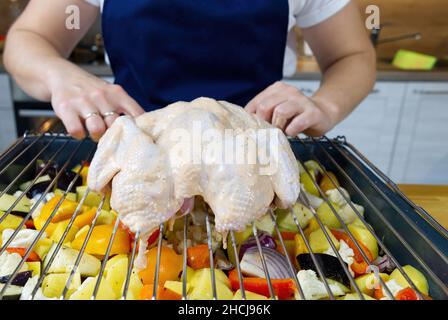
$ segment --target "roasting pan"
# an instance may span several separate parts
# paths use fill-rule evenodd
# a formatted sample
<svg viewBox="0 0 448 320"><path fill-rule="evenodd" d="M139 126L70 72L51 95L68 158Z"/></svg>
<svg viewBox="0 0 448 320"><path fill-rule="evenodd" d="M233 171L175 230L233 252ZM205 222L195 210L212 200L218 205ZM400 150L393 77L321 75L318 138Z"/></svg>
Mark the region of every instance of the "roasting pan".
<svg viewBox="0 0 448 320"><path fill-rule="evenodd" d="M430 296L434 299L448 299L448 232L426 212L408 199L390 179L377 168L343 137L329 138L324 137L319 139L305 138L296 138L289 140L298 161L316 160L328 170L335 173L342 186L349 191L353 201L365 207L365 221L372 226L380 246L394 258L398 267L409 264L421 270L428 280L430 289ZM90 140L77 141L63 134L55 133L42 133L40 134L26 134L9 147L0 157L0 193L6 189L11 193L17 190L20 184L33 178L31 169L37 159L51 160L68 169L92 157L97 144ZM123 296L125 298L131 269L129 269ZM212 281L216 280L211 262ZM99 286L98 281L93 297L94 299ZM105 263L103 263L99 278L101 278ZM135 256L135 250L131 256L131 263ZM158 269L160 256L159 250L157 264ZM186 264L186 259L184 254L184 269ZM216 283L213 288L216 295ZM161 242L161 235L159 241L159 249ZM209 223L207 218L207 228Z"/></svg>

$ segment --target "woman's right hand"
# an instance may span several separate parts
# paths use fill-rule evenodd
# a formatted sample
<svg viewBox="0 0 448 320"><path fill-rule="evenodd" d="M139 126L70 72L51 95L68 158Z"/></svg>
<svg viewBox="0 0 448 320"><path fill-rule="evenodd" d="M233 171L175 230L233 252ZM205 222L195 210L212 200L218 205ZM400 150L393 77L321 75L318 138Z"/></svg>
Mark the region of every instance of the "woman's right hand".
<svg viewBox="0 0 448 320"><path fill-rule="evenodd" d="M84 138L87 132L93 140L97 141L112 124L120 114L126 114L135 117L145 112L135 100L130 97L121 86L109 83L80 69L76 69L68 70L50 80L50 89L52 106L56 114L62 121L68 133L75 138L80 139Z"/></svg>

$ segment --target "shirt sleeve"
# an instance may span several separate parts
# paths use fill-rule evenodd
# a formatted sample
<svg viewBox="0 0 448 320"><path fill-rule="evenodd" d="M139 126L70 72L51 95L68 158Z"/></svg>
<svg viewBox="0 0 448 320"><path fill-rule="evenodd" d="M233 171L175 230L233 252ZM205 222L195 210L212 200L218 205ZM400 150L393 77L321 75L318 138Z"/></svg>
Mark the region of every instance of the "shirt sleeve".
<svg viewBox="0 0 448 320"><path fill-rule="evenodd" d="M298 12L295 13L297 25L302 28L310 27L318 24L326 20L344 8L351 0L302 0L302 5L298 7Z"/></svg>
<svg viewBox="0 0 448 320"><path fill-rule="evenodd" d="M97 7L100 7L100 0L85 0L86 2Z"/></svg>

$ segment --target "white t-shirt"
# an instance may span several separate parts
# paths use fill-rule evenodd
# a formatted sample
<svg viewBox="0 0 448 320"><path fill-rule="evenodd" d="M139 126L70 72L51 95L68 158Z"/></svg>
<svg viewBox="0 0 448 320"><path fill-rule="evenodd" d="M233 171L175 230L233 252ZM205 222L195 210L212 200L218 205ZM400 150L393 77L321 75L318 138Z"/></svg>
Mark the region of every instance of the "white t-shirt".
<svg viewBox="0 0 448 320"><path fill-rule="evenodd" d="M313 26L322 22L329 18L338 12L348 4L351 0L288 0L290 9L289 12L288 35L284 61L284 76L290 76L295 73L297 64L297 49L296 36L294 35L293 28L297 26L301 28L305 28ZM105 0L84 0L91 4L102 8Z"/></svg>

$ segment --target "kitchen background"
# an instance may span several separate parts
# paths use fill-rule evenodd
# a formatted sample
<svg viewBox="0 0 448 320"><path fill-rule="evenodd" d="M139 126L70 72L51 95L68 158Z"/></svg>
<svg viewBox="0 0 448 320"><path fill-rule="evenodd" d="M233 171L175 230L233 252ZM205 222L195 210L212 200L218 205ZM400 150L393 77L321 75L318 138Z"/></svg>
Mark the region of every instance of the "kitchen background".
<svg viewBox="0 0 448 320"><path fill-rule="evenodd" d="M376 35L376 43L378 55L378 82L369 96L349 118L327 135L331 137L343 135L383 171L395 181L401 183L448 185L448 89L448 8L446 0L357 0L363 15L367 17L364 11L367 5L374 4L381 9L381 28ZM32 99L19 89L0 64L0 151L5 150L17 137L27 130L48 128L54 120L50 106ZM105 65L100 33L100 23L98 22L76 49L71 58L76 63L95 74L113 82L113 77L109 68ZM302 55L299 60L297 74L284 80L296 86L306 94L312 95L319 85L320 77L318 68L312 56ZM419 71L400 70L390 63L399 49L405 49L437 57L437 62L433 70ZM27 3L27 0L0 0L0 43L3 42L7 29ZM300 52L307 53L298 30L297 35Z"/></svg>

